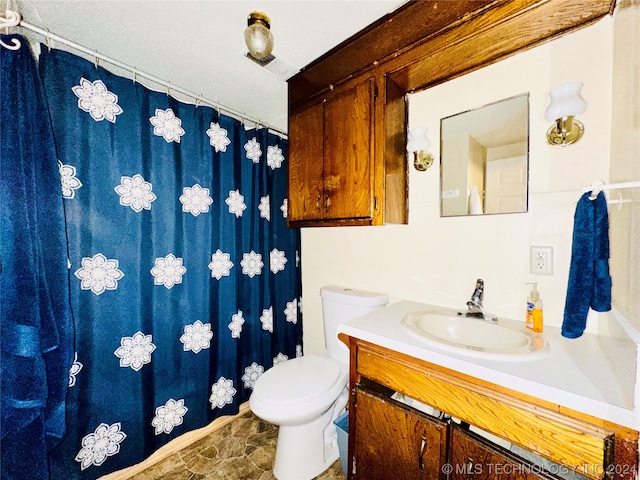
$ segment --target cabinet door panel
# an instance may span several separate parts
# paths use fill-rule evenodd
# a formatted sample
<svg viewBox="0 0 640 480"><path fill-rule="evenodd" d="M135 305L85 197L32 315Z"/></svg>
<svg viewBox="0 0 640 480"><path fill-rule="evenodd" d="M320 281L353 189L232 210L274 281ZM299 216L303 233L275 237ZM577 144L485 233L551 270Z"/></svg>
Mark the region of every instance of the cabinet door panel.
<svg viewBox="0 0 640 480"><path fill-rule="evenodd" d="M363 480L388 480L392 479L413 480L437 480L443 477L441 469L446 459L447 425L418 412L388 398L358 388L356 402L356 433L355 448L356 478Z"/></svg>
<svg viewBox="0 0 640 480"><path fill-rule="evenodd" d="M288 221L322 219L324 215L323 198L323 158L324 154L323 139L323 103L319 103L297 114L291 116L289 122L289 175L288 198Z"/></svg>
<svg viewBox="0 0 640 480"><path fill-rule="evenodd" d="M325 104L324 125L325 144L324 165L325 219L368 218L372 216L373 192L373 144L374 138L373 78L367 80L343 92L338 93L328 98Z"/></svg>
<svg viewBox="0 0 640 480"><path fill-rule="evenodd" d="M498 480L559 480L559 478L528 462L497 446L489 444L482 439L457 427L451 428L450 455L449 463L451 470L450 480L481 480L485 479Z"/></svg>

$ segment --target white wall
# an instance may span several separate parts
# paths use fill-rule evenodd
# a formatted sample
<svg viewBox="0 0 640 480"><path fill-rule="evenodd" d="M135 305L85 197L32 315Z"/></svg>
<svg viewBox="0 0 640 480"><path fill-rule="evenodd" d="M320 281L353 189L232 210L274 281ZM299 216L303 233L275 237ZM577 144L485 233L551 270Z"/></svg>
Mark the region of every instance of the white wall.
<svg viewBox="0 0 640 480"><path fill-rule="evenodd" d="M469 217L439 218L439 166L436 162L427 172L418 172L411 167L409 183L409 224L378 227L349 227L307 228L302 230L302 252L305 353L324 353L322 320L319 288L327 284L337 284L388 293L392 303L404 299L462 309L472 292L477 278L485 279L484 303L487 310L500 316L524 320L525 302L530 287L525 282L537 281L544 302L545 325L561 326L571 252L571 240L575 207L584 187L600 179L608 182L611 162L614 17L607 17L596 24L423 92L411 101L409 125L428 127L434 156L439 159L439 130L440 118L525 92L530 92L530 146L529 209L528 213ZM566 149L553 149L546 144L545 133L549 126L544 118L550 88L576 79L584 82L583 95L588 103L588 109L580 118L585 125L585 135L579 143ZM529 274L529 245L551 245L554 250L554 275L548 276ZM589 317L587 332L598 331L598 313ZM620 182L639 178L613 179Z"/></svg>

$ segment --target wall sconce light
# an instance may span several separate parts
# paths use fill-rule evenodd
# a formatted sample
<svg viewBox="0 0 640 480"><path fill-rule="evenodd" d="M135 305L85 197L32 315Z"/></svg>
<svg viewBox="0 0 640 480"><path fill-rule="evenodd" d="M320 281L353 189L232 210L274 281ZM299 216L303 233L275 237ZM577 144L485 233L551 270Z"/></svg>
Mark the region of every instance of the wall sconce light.
<svg viewBox="0 0 640 480"><path fill-rule="evenodd" d="M587 107L587 102L581 95L582 82L572 82L557 87L549 92L551 99L549 105L545 112L545 119L550 122L554 122L547 132L547 141L549 145L559 147L565 147L577 142L583 136L584 130L584 125L573 117L584 113Z"/></svg>
<svg viewBox="0 0 640 480"><path fill-rule="evenodd" d="M414 168L419 171L425 171L432 165L434 158L432 154L428 151L431 145L431 143L427 137L427 128L411 128L408 132L408 139L406 148L408 153L413 153L414 161Z"/></svg>
<svg viewBox="0 0 640 480"><path fill-rule="evenodd" d="M274 37L270 30L270 20L268 16L262 12L254 11L248 17L247 22L248 26L244 32L245 42L251 56L258 60L265 60L271 53L274 46Z"/></svg>

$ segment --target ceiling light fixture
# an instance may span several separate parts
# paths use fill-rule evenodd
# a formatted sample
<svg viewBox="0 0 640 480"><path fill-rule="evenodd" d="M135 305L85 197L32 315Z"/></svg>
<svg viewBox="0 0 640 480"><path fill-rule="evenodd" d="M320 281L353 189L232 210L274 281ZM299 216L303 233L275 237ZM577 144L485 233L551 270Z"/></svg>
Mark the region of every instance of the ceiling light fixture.
<svg viewBox="0 0 640 480"><path fill-rule="evenodd" d="M270 20L268 16L262 12L254 11L248 16L247 23L247 27L244 33L245 42L251 56L260 61L264 61L272 52L274 44L274 37L270 30Z"/></svg>

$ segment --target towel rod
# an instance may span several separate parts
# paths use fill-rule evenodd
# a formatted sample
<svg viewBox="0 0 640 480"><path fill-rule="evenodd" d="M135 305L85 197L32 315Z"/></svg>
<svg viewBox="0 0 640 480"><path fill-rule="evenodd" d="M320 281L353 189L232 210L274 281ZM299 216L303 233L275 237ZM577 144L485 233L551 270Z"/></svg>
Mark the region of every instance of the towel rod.
<svg viewBox="0 0 640 480"><path fill-rule="evenodd" d="M624 182L623 183L607 184L601 181L598 181L593 184L588 186L583 189L583 192L588 192L593 191L597 192L605 190L621 189L632 188L640 188L640 181Z"/></svg>

